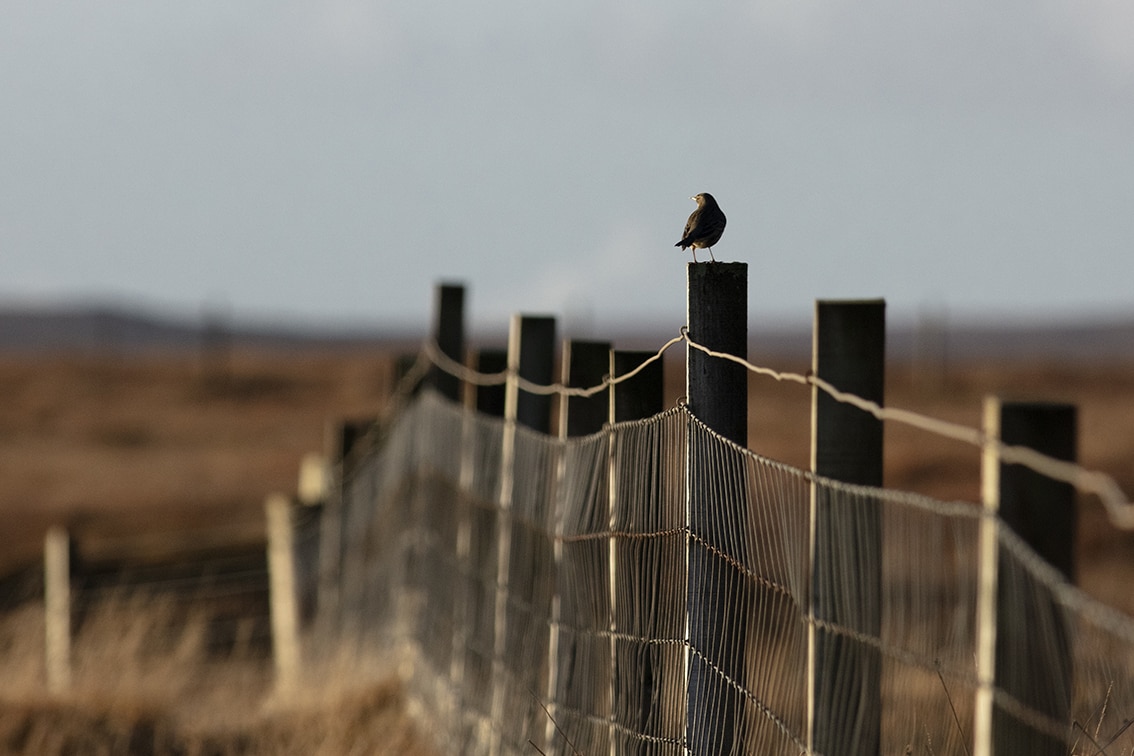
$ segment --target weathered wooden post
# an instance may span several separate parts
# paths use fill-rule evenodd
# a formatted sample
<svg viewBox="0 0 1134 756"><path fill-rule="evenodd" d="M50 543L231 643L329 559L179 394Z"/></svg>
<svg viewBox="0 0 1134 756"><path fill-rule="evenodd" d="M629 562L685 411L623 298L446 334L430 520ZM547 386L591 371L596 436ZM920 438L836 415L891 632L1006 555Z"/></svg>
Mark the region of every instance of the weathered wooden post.
<svg viewBox="0 0 1134 756"><path fill-rule="evenodd" d="M293 694L298 687L300 671L299 624L299 611L297 597L296 557L294 552L295 534L292 510L294 505L290 498L281 494L272 494L265 500L270 611L277 694L285 696Z"/></svg>
<svg viewBox="0 0 1134 756"><path fill-rule="evenodd" d="M553 382L555 358L556 322L553 316L516 316L513 320L513 334L510 338L509 349L509 367L518 377L539 385L548 385ZM515 422L538 432L549 433L551 428L551 415L552 395L535 393L520 389L517 384L514 391L515 411Z"/></svg>
<svg viewBox="0 0 1134 756"><path fill-rule="evenodd" d="M45 656L47 684L48 690L53 693L61 693L69 688L71 680L71 650L70 541L67 529L60 527L51 527L45 536L44 549L45 613Z"/></svg>
<svg viewBox="0 0 1134 756"><path fill-rule="evenodd" d="M1005 463L1000 457L997 440L1005 445L1027 447L1059 460L1076 461L1077 413L1074 405L1055 403L1003 402L991 396L985 400L984 429L987 439L982 468L984 506L988 510L981 534L981 589L978 600L978 690L974 723L974 756L1063 756L1069 749L1060 733L1071 720L1072 666L1069 633L1061 608L1043 584L1000 547L999 526L1008 527L1069 580L1074 579L1073 550L1076 526L1075 492L1071 484L1055 481L1019 464ZM1036 729L995 704L993 693L996 688L1053 723L1051 730Z"/></svg>
<svg viewBox="0 0 1134 756"><path fill-rule="evenodd" d="M612 608L611 647L614 670L614 723L615 753L649 753L646 743L679 740L685 727L677 707L664 705L676 701L663 694L665 658L675 646L655 643L645 647L635 638L682 639L684 630L680 606L672 606L672 598L681 598L673 585L673 563L681 561L681 550L686 545L671 538L638 537L677 529L682 523L668 521L666 507L661 500L666 476L673 473L658 455L643 459L626 448L625 431L611 438L609 531L614 534L610 543L610 604ZM664 365L660 358L612 388L609 405L609 419L612 424L645 419L664 411ZM626 375L656 354L651 352L614 350L609 355L609 372L613 379ZM640 496L632 498L622 491L623 481Z"/></svg>
<svg viewBox="0 0 1134 756"><path fill-rule="evenodd" d="M879 637L881 618L881 516L877 502L866 499L849 503L836 501L837 493L822 484L812 487L811 539L812 589L809 641L809 730L811 750L829 756L877 756L881 746L881 657L877 649L817 627L817 622L844 628L867 637ZM820 301L816 302L813 344L813 375L841 390L882 405L884 390L885 346L885 303L881 300L859 301ZM863 410L841 402L813 386L812 468L816 475L852 484L880 487L883 481L883 429L881 421Z"/></svg>
<svg viewBox="0 0 1134 756"><path fill-rule="evenodd" d="M433 337L441 352L458 363L463 363L465 346L464 313L465 287L460 284L439 284L435 291L435 310L433 328ZM429 384L442 395L453 401L461 401L462 388L460 378L434 365L429 372Z"/></svg>
<svg viewBox="0 0 1134 756"><path fill-rule="evenodd" d="M738 742L743 696L729 681L744 679L747 618L736 611L738 598L745 589L740 573L725 564L718 554L725 554L742 561L747 510L743 492L714 477L710 459L700 447L690 446L688 475L689 519L687 614L690 652L687 709L689 747L697 756L713 756L743 752L743 744ZM743 358L747 355L747 263L688 263L687 268L688 294L688 337L709 349ZM747 396L748 374L745 366L687 347L687 408L710 429L741 446L747 446Z"/></svg>
<svg viewBox="0 0 1134 756"><path fill-rule="evenodd" d="M497 417L504 417L504 411L506 388L504 384L476 386L474 408L481 413ZM485 374L495 374L505 371L508 366L508 354L506 350L498 349L482 349L477 352L475 360L475 371Z"/></svg>
<svg viewBox="0 0 1134 756"><path fill-rule="evenodd" d="M564 385L573 388L587 388L601 383L609 368L610 352L610 342L569 340L564 343L562 366L562 381ZM600 431L607 419L608 407L608 391L604 390L588 397L564 397L560 403L559 436L563 438L588 435Z"/></svg>
<svg viewBox="0 0 1134 756"><path fill-rule="evenodd" d="M500 485L497 506L498 543L494 635L493 721L502 722L509 698L518 693L510 688L510 676L505 672L512 660L508 659L508 613L511 585L511 569L513 538L513 497L515 478L516 452L515 440L517 426L521 425L546 434L550 429L551 396L522 390L519 385L519 378L543 386L551 383L554 370L555 318L543 316L513 315L510 323L508 349L508 379L505 390L504 425L502 444ZM490 753L499 753L501 746L500 729L493 729Z"/></svg>
<svg viewBox="0 0 1134 756"><path fill-rule="evenodd" d="M548 655L551 662L548 680L549 717L545 729L545 744L557 744L560 731L573 745L590 750L606 750L609 745L606 729L596 723L609 717L610 664L608 656L601 653L610 621L608 605L593 599L596 591L606 590L605 580L600 586L593 577L605 575L606 545L599 541L577 537L606 529L606 511L586 506L587 502L559 500L557 533L554 541L555 581ZM587 388L601 384L608 369L610 342L567 340L563 347L561 382L569 388ZM602 430L606 417L607 389L588 397L562 396L558 430L560 439L590 435ZM570 449L558 459L556 490L562 495L571 487L565 484L566 477L579 470L568 470ZM589 717L578 717L576 712L586 712Z"/></svg>
<svg viewBox="0 0 1134 756"><path fill-rule="evenodd" d="M664 411L664 359L658 359L648 365L633 377L616 385L610 396L610 421L616 423L647 418ZM625 375L644 363L648 359L654 356L655 352L632 350L614 350L610 355L610 373L612 377Z"/></svg>

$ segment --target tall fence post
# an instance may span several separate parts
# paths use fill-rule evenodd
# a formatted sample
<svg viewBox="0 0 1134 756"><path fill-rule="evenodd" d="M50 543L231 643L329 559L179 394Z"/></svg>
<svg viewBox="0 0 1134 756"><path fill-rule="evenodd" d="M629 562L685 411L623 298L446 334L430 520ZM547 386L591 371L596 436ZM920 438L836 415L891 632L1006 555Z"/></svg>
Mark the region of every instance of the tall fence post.
<svg viewBox="0 0 1134 756"><path fill-rule="evenodd" d="M44 549L45 613L45 656L47 687L53 693L61 693L71 685L71 644L70 541L68 531L61 527L51 527L45 536Z"/></svg>
<svg viewBox="0 0 1134 756"><path fill-rule="evenodd" d="M667 681L672 691L673 681L664 679L666 657L677 647L663 643L643 643L640 639L680 639L685 631L680 609L669 602L681 596L673 588L673 563L680 561L683 544L671 538L640 537L677 528L682 524L668 521L660 492L665 489L665 478L673 471L655 458L643 458L626 449L624 433L611 437L609 502L610 562L611 647L613 670L614 753L649 753L645 743L680 740L685 728L680 707L664 691ZM608 420L613 424L645 419L664 411L664 365L660 358L611 389ZM609 373L613 379L627 374L654 356L654 352L614 350L609 353ZM641 493L638 502L621 490L623 481Z"/></svg>
<svg viewBox="0 0 1134 756"><path fill-rule="evenodd" d="M579 744L592 749L608 745L607 732L593 721L578 716L578 712L588 710L592 717L605 720L609 715L610 666L600 647L610 623L607 605L593 599L594 591L603 589L588 572L588 565L601 565L594 568L595 575L605 575L605 545L599 541L574 538L582 533L601 531L598 522L605 526L607 512L566 505L561 499L555 524L554 553L556 587L553 595L548 657L551 661L547 689L550 715L545 728L545 744L554 744L560 732L572 744ZM563 346L561 377L563 385L572 388L587 388L600 384L607 372L610 350L610 342L567 340ZM561 396L558 429L559 439L590 435L601 430L606 419L607 389L588 397ZM567 490L569 450L565 449L558 459L556 489L561 494Z"/></svg>
<svg viewBox="0 0 1134 756"><path fill-rule="evenodd" d="M1073 548L1076 525L1075 492L1070 484L1056 481L1023 466L1000 460L996 443L1031 448L1053 458L1071 462L1076 461L1077 411L1073 405L1057 403L1003 402L992 396L985 400L984 434L988 437L982 470L988 534L982 531L982 575L978 614L978 676L980 681L974 727L975 756L1064 756L1068 748L1062 734L1071 718L1072 666L1069 633L1060 607L1047 588L1006 551L999 548L998 523L1010 529L1069 580L1073 579ZM995 704L995 689L1054 723L1049 730L1037 729Z"/></svg>
<svg viewBox="0 0 1134 756"><path fill-rule="evenodd" d="M509 367L521 378L536 384L547 385L553 383L556 339L556 322L554 317L544 316L519 316L518 321L518 332L515 346L517 351L513 357L513 344L509 344ZM551 428L551 417L552 395L531 393L516 386L515 421L519 424L541 433L549 433Z"/></svg>
<svg viewBox="0 0 1134 756"><path fill-rule="evenodd" d="M747 618L736 610L745 589L741 575L718 555L727 554L743 563L744 532L747 515L743 488L712 476L710 460L703 449L690 444L688 474L689 520L687 609L690 650L687 697L687 726L690 750L699 756L743 752L740 720L744 697L729 681L744 679ZM747 263L688 263L687 325L689 337L706 348L742 358L747 356ZM710 429L740 446L747 446L747 369L742 365L687 347L687 405L691 413Z"/></svg>
<svg viewBox="0 0 1134 756"><path fill-rule="evenodd" d="M811 620L809 628L809 734L811 751L830 756L877 756L881 747L881 657L877 648L851 640L848 633L834 633L818 626L832 626L870 637L879 636L881 617L881 517L877 501L857 501L855 507L835 505L829 487L814 484L811 502ZM881 300L859 301L816 301L813 341L813 374L836 388L882 405L884 390L885 346L885 303ZM812 468L816 475L852 484L880 487L883 481L883 429L881 421L863 410L841 402L813 386Z"/></svg>
<svg viewBox="0 0 1134 756"><path fill-rule="evenodd" d="M435 311L433 329L433 336L441 352L458 363L463 363L465 346L464 313L465 287L460 284L439 284L435 291ZM429 384L442 395L455 402L461 402L461 383L458 377L434 365L430 371Z"/></svg>
<svg viewBox="0 0 1134 756"><path fill-rule="evenodd" d="M510 699L519 692L511 689L508 678L508 617L513 534L513 496L515 477L515 433L519 424L546 434L550 428L551 395L534 394L520 388L519 379L543 385L551 384L554 367L555 318L540 316L524 316L516 314L510 321L507 363L508 377L505 389L504 420L498 505L498 552L494 630L493 719L490 753L499 753L502 747L501 726L510 707ZM526 689L522 695L531 695Z"/></svg>
<svg viewBox="0 0 1134 756"><path fill-rule="evenodd" d="M272 631L272 645L276 676L276 692L285 696L294 693L298 686L300 670L299 628L299 611L297 599L295 536L292 499L281 494L269 495L265 503L269 581L270 614Z"/></svg>

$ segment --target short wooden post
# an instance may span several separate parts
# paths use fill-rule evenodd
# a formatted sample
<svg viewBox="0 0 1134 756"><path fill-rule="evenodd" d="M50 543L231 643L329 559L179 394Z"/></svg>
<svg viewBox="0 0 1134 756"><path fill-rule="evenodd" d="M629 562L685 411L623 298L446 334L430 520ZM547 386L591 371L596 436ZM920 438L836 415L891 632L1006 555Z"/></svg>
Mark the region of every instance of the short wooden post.
<svg viewBox="0 0 1134 756"><path fill-rule="evenodd" d="M433 338L442 353L458 363L463 363L465 347L464 314L465 286L460 284L439 284L435 290L435 310L433 328ZM458 402L462 400L462 384L458 377L434 365L430 371L429 382L432 387L448 399Z"/></svg>
<svg viewBox="0 0 1134 756"><path fill-rule="evenodd" d="M1037 579L1006 550L989 548L984 552L981 625L977 635L985 644L977 650L981 686L977 699L974 753L980 756L1063 756L1069 749L1063 737L1055 734L1071 720L1072 666L1069 633L1060 606ZM989 444L984 469L985 507L1068 579L1074 579L1073 550L1076 526L1075 491L1070 484L1052 480L1019 464L1006 464L996 457L996 444ZM1006 445L1028 447L1055 459L1076 461L1077 411L1072 404L1002 401L991 397L985 401L985 434ZM1054 731L1038 731L994 703L994 687L1054 723Z"/></svg>
<svg viewBox="0 0 1134 756"><path fill-rule="evenodd" d="M47 686L51 693L62 693L71 686L71 647L70 540L67 530L61 527L52 527L47 532L44 544L45 614L45 654Z"/></svg>
<svg viewBox="0 0 1134 756"><path fill-rule="evenodd" d="M809 637L809 732L812 751L830 756L876 756L881 748L881 657L877 649L818 628L816 623L830 624L869 637L879 637L881 621L881 516L876 502L864 499L851 508L826 486L817 485L812 488L811 539L812 591ZM813 374L838 389L882 405L885 364L885 303L881 300L862 301L820 301L816 302L813 344ZM883 429L881 421L859 408L840 402L813 386L812 468L817 475L852 484L880 487L883 481Z"/></svg>
<svg viewBox="0 0 1134 756"><path fill-rule="evenodd" d="M689 524L687 614L690 647L687 715L689 744L693 754L712 756L744 752L739 733L743 696L728 681L744 679L747 626L750 618L735 612L746 586L737 570L722 567L721 552L742 562L747 513L743 488L712 474L711 461L701 448L690 448L688 476ZM747 356L747 263L688 263L687 268L688 292L688 336L708 349L743 358ZM687 400L689 410L710 429L741 446L747 446L747 370L745 366L687 347Z"/></svg>
<svg viewBox="0 0 1134 756"><path fill-rule="evenodd" d="M294 551L295 537L292 515L293 500L281 494L272 494L265 501L270 611L277 694L290 695L297 689L300 674L299 623L296 577L296 563Z"/></svg>

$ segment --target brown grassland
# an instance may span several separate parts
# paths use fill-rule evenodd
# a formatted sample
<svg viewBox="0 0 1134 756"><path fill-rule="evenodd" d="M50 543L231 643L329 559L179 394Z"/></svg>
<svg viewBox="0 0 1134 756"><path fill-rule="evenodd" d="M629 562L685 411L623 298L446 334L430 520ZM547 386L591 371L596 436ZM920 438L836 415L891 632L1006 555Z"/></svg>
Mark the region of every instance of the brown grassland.
<svg viewBox="0 0 1134 756"><path fill-rule="evenodd" d="M236 350L223 361L203 361L194 354L0 356L0 576L40 558L44 530L55 523L70 526L82 553L109 553L121 548L175 552L182 546L211 538L255 544L263 538L263 500L271 492L293 490L302 455L323 450L326 421L379 414L393 386L393 356L382 352L312 349L274 352ZM204 701L206 681L196 688L172 685L170 679L188 674L183 667L160 670L130 694L82 694L53 699L44 693L40 661L42 617L25 608L0 631L0 666L26 670L0 684L0 753L431 753L407 716L397 684L327 687L289 704L271 700L269 662L256 656L199 672L226 692L213 707L184 712L185 700ZM984 394L1075 402L1080 410L1080 459L1084 465L1112 474L1126 492L1134 492L1134 363L1066 364L1036 360L994 364L953 361L945 375L895 363L887 376L887 403L976 427ZM978 499L978 450L911 429L891 425L886 432L886 485L946 499ZM1134 614L1134 595L1128 589L1134 563L1134 534L1113 530L1097 500L1082 499L1077 540L1078 582L1089 594ZM753 376L750 385L750 448L799 467L808 464L809 389ZM668 400L682 393L682 365L668 355ZM800 361L762 360L779 369L803 371ZM28 655L19 665L4 656Z"/></svg>

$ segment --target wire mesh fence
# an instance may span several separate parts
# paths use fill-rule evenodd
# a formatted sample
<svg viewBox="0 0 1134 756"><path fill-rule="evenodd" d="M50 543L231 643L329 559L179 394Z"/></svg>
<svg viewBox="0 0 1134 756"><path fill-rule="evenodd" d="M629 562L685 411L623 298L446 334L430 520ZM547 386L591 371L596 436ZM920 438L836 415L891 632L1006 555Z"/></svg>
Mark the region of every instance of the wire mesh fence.
<svg viewBox="0 0 1134 756"><path fill-rule="evenodd" d="M1018 640L1029 647L1001 654L1050 671L1050 685L1024 689L1007 669L990 680L977 669L980 532L988 516L979 506L827 481L722 440L681 406L644 421L612 425L592 436L560 440L477 415L426 391L392 422L383 444L355 467L343 485L341 599L322 642L348 641L360 656L400 664L442 750L463 753L689 753L701 737L724 737L738 753L785 754L809 752L812 727L820 716L856 738L878 737L881 753L965 753L971 749L977 699L982 689L993 697L998 725L1035 744L1034 753L1134 754L1134 622L1084 596L1005 528L999 529L1001 593L1019 604L1000 627L1002 651ZM817 499L845 514L822 555L814 555L813 506ZM744 629L731 644L695 643L697 624L723 621ZM835 622L812 609L815 590L837 597L875 597L840 608ZM719 515L690 528L688 510L702 496ZM878 565L877 591L863 591L863 564ZM714 586L715 596L695 597L703 585ZM833 686L824 700L815 687Z"/></svg>

